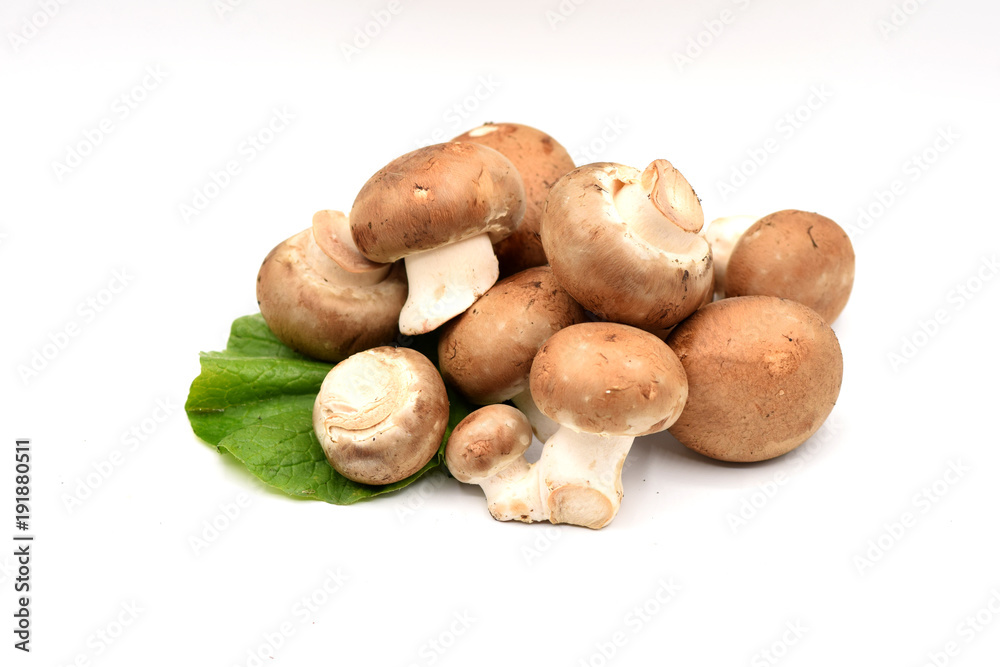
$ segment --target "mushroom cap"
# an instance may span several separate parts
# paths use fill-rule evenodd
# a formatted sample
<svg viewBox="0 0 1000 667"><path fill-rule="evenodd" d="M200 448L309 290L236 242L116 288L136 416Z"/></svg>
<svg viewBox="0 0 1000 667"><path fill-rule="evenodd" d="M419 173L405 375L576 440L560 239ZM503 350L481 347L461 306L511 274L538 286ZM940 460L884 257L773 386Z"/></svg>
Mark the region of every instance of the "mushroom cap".
<svg viewBox="0 0 1000 667"><path fill-rule="evenodd" d="M855 270L855 256L852 244L846 232L832 220L817 213L794 210L783 210L763 217L746 230L732 250L726 273L726 296L765 295L791 299L812 308L828 322L833 322L846 305L852 289Z"/></svg>
<svg viewBox="0 0 1000 667"><path fill-rule="evenodd" d="M685 403L688 391L684 369L674 352L660 339L649 333L626 325L604 322L587 322L567 327L552 335L542 346L533 362L530 377L530 390L539 409L551 419L576 431L606 435L638 436L662 431L674 423Z"/></svg>
<svg viewBox="0 0 1000 667"><path fill-rule="evenodd" d="M532 361L540 346L555 332L567 326L586 321L585 311L558 283L549 267L534 267L500 281L477 300L475 304L443 328L438 344L439 364L443 378L472 402L481 405L506 401L528 389Z"/></svg>
<svg viewBox="0 0 1000 667"><path fill-rule="evenodd" d="M487 146L501 153L513 163L523 180L526 199L526 209L522 221L511 235L497 244L495 250L500 266L501 276L508 276L531 267L548 264L540 236L540 220L550 188L565 174L575 167L573 159L563 146L548 134L530 126L513 123L487 123L454 138L452 141L471 142Z"/></svg>
<svg viewBox="0 0 1000 667"><path fill-rule="evenodd" d="M470 483L474 480L492 477L523 455L532 442L532 429L526 417L517 409L504 404L495 404L477 409L465 417L453 430L446 445L445 460L449 470L454 477L464 483Z"/></svg>
<svg viewBox="0 0 1000 667"><path fill-rule="evenodd" d="M383 485L399 481L415 473L431 460L440 447L449 416L449 403L445 387L435 367L426 357L412 349L383 346L355 354L332 368L321 386L313 411L314 430L330 464L343 476L359 483Z"/></svg>
<svg viewBox="0 0 1000 667"><path fill-rule="evenodd" d="M314 239L312 229L307 229L280 243L264 259L257 278L257 299L261 313L270 329L281 342L299 352L324 361L337 362L359 351L390 342L397 336L399 314L408 293L404 267L400 264L393 266L387 276L379 282L369 285L352 284L353 275L343 270L320 250Z"/></svg>
<svg viewBox="0 0 1000 667"><path fill-rule="evenodd" d="M350 216L351 233L358 250L374 262L392 262L411 254L432 249L486 233L494 243L510 235L523 217L525 209L525 193L521 178L513 164L497 151L479 144L451 142L424 147L395 159L371 177L357 195Z"/></svg>
<svg viewBox="0 0 1000 667"><path fill-rule="evenodd" d="M656 160L644 172L616 163L594 163L571 171L552 187L541 223L541 240L555 276L579 304L606 320L627 324L649 331L664 331L695 311L711 291L713 272L711 250L707 241L697 233L704 221L696 194L667 160ZM618 195L625 187L636 194L623 202Z"/></svg>
<svg viewBox="0 0 1000 667"><path fill-rule="evenodd" d="M840 391L843 369L841 350L833 330L814 310L794 301L767 296L731 297L705 306L674 329L667 342L677 354L687 373L689 392L687 405L669 431L688 448L718 460L742 462L759 461L779 456L797 447L815 432L831 412Z"/></svg>

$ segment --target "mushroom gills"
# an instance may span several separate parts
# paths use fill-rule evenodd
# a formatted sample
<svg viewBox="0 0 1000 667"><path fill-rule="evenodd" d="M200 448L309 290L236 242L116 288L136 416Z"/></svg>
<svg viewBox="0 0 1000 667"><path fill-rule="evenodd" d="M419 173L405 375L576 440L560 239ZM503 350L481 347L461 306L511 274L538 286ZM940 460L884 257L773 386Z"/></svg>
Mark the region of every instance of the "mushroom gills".
<svg viewBox="0 0 1000 667"><path fill-rule="evenodd" d="M495 283L499 276L499 266L488 234L482 233L454 243L407 256L404 260L409 287L408 296L400 314L399 323L400 332L406 335L416 335L430 332L467 309Z"/></svg>

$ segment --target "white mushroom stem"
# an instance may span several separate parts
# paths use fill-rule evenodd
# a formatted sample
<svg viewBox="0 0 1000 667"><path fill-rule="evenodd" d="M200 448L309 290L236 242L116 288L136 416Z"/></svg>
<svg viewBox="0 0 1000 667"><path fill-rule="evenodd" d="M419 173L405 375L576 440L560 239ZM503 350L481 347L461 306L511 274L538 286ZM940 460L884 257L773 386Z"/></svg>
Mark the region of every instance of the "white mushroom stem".
<svg viewBox="0 0 1000 667"><path fill-rule="evenodd" d="M634 436L619 436L582 433L563 426L546 442L541 457L536 465L539 470L540 500L552 523L568 523L598 529L608 524L616 515L621 503L622 495L621 473L624 462L634 440Z"/></svg>
<svg viewBox="0 0 1000 667"><path fill-rule="evenodd" d="M400 313L399 326L401 333L408 335L416 335L430 332L467 309L495 283L499 276L499 267L489 236L484 233L455 243L407 256L404 258L409 288L408 298Z"/></svg>
<svg viewBox="0 0 1000 667"><path fill-rule="evenodd" d="M547 416L537 407L530 393L530 389L526 388L525 390L512 398L511 400L514 404L527 418L531 425L533 431L538 440L544 443L555 433L559 430L560 426L559 424Z"/></svg>
<svg viewBox="0 0 1000 667"><path fill-rule="evenodd" d="M631 230L647 242L665 251L678 254L689 254L704 241L696 234L702 227L704 219L699 200L686 180L667 160L656 160L643 171L640 178L616 181L612 194L615 207L621 219L628 222Z"/></svg>
<svg viewBox="0 0 1000 667"><path fill-rule="evenodd" d="M362 272L354 272L346 270L339 264L324 253L324 252L311 236L304 256L306 262L318 278L338 286L349 287L365 287L377 284L384 279L392 268L392 264L386 264L373 270Z"/></svg>
<svg viewBox="0 0 1000 667"><path fill-rule="evenodd" d="M540 499L540 492L537 467L528 463L522 455L510 465L492 477L470 480L483 488L490 513L496 519L502 521L513 520L527 522L544 521L547 517Z"/></svg>
<svg viewBox="0 0 1000 667"><path fill-rule="evenodd" d="M706 228L703 234L711 246L715 276L715 293L724 298L726 287L726 272L729 259L736 244L747 229L757 221L759 217L747 215L737 215L715 219Z"/></svg>

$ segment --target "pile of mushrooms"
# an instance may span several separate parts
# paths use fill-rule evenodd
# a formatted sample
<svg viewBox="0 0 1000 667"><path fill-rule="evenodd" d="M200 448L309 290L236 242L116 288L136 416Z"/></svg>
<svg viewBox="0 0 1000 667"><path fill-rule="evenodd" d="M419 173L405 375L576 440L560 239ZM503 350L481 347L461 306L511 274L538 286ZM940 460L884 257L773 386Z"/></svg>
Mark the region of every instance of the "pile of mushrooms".
<svg viewBox="0 0 1000 667"><path fill-rule="evenodd" d="M830 414L840 390L843 367L840 345L830 325L846 305L854 280L854 253L847 235L834 221L815 213L787 209L762 217L740 215L718 218L705 228L701 201L685 177L668 160L655 159L643 170L609 161L576 167L562 145L543 131L513 123L488 123L444 143L425 147L392 160L363 184L349 212L319 210L310 227L278 245L263 261L256 284L259 309L275 336L297 352L336 364L322 385L313 412L314 431L331 466L348 479L365 484L391 484L418 473L439 451L450 411L446 384L478 408L455 427L445 446L445 463L455 480L482 487L490 515L502 521L567 523L599 530L617 516L623 496L621 473L634 437L666 431L698 454L724 461L756 462L786 454L809 438ZM434 335L438 359L395 344L400 336ZM525 457L536 438L542 449L534 462Z"/></svg>

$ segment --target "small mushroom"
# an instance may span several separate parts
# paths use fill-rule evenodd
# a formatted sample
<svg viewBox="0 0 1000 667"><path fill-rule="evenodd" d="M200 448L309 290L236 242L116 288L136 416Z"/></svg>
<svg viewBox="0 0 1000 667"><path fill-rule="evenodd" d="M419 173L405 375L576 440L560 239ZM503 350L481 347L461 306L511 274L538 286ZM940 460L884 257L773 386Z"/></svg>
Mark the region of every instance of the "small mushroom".
<svg viewBox="0 0 1000 667"><path fill-rule="evenodd" d="M522 177L526 198L526 211L520 224L512 234L495 245L495 251L499 262L500 276L505 277L532 267L546 265L547 260L540 238L540 220L550 188L565 174L575 167L573 159L562 145L546 133L529 126L513 123L487 123L456 137L452 141L479 143L498 151L512 162Z"/></svg>
<svg viewBox="0 0 1000 667"><path fill-rule="evenodd" d="M499 271L492 245L511 234L525 213L525 194L521 178L513 164L496 150L475 143L445 143L422 148L397 158L370 178L357 195L350 217L351 234L359 253L379 264L404 258L410 291L399 317L400 332L410 335L430 332L467 308L498 280Z"/></svg>
<svg viewBox="0 0 1000 667"><path fill-rule="evenodd" d="M733 248L728 264L726 283L726 297L764 295L791 299L812 308L828 322L833 322L845 307L852 289L855 270L855 255L850 239L844 230L832 220L816 213L794 210L783 210L763 217L747 229Z"/></svg>
<svg viewBox="0 0 1000 667"><path fill-rule="evenodd" d="M511 400L529 419L540 440L544 442L559 427L534 407L529 389L529 377L532 361L540 346L555 332L567 326L586 321L586 316L582 308L558 283L549 267L535 267L504 279L489 289L474 305L442 328L438 344L438 359L443 378L474 404L483 405Z"/></svg>
<svg viewBox="0 0 1000 667"><path fill-rule="evenodd" d="M706 240L697 233L705 222L698 197L683 176L666 160L655 160L643 171L615 163L597 163L583 166L562 177L551 189L541 224L541 240L555 276L572 297L603 319L628 324L654 333L665 331L695 311L711 294L713 275L711 248Z"/></svg>
<svg viewBox="0 0 1000 667"><path fill-rule="evenodd" d="M541 501L552 523L570 523L597 529L609 524L619 509L622 497L621 470L635 436L660 432L674 423L683 408L688 393L684 369L674 352L655 335L624 325L604 322L589 322L566 327L547 339L535 357L530 376L531 392L540 410L562 427L547 440L538 463Z"/></svg>
<svg viewBox="0 0 1000 667"><path fill-rule="evenodd" d="M440 446L449 417L449 403L443 382L434 365L420 353L408 348L380 347L358 353L339 363L330 371L321 386L313 411L314 430L330 464L344 477L359 483L383 485L402 480L417 472L432 459Z"/></svg>
<svg viewBox="0 0 1000 667"><path fill-rule="evenodd" d="M843 370L841 350L833 330L814 310L794 301L767 296L732 297L705 306L673 330L667 341L680 359L688 378L689 394L682 414L669 430L684 446L717 460L739 462L761 461L785 454L804 442L819 428L830 413L839 394Z"/></svg>
<svg viewBox="0 0 1000 667"><path fill-rule="evenodd" d="M483 488L491 515L499 521L517 520L527 522L544 520L539 499L538 477L523 455L532 441L531 427L525 416L515 408L502 404L494 404L476 410L463 419L453 430L446 445L445 460L451 474L460 482L479 485Z"/></svg>
<svg viewBox="0 0 1000 667"><path fill-rule="evenodd" d="M315 240L315 227L296 234L275 247L263 261L257 279L257 299L262 316L277 338L296 351L324 361L337 362L357 352L390 342L396 335L399 313L406 299L407 287L403 265L381 265L354 271L346 270L324 253Z"/></svg>
<svg viewBox="0 0 1000 667"><path fill-rule="evenodd" d="M726 271L733 247L745 231L759 219L759 217L744 215L735 215L716 219L707 225L703 233L712 250L715 278L714 292L720 298L725 297L725 283Z"/></svg>

